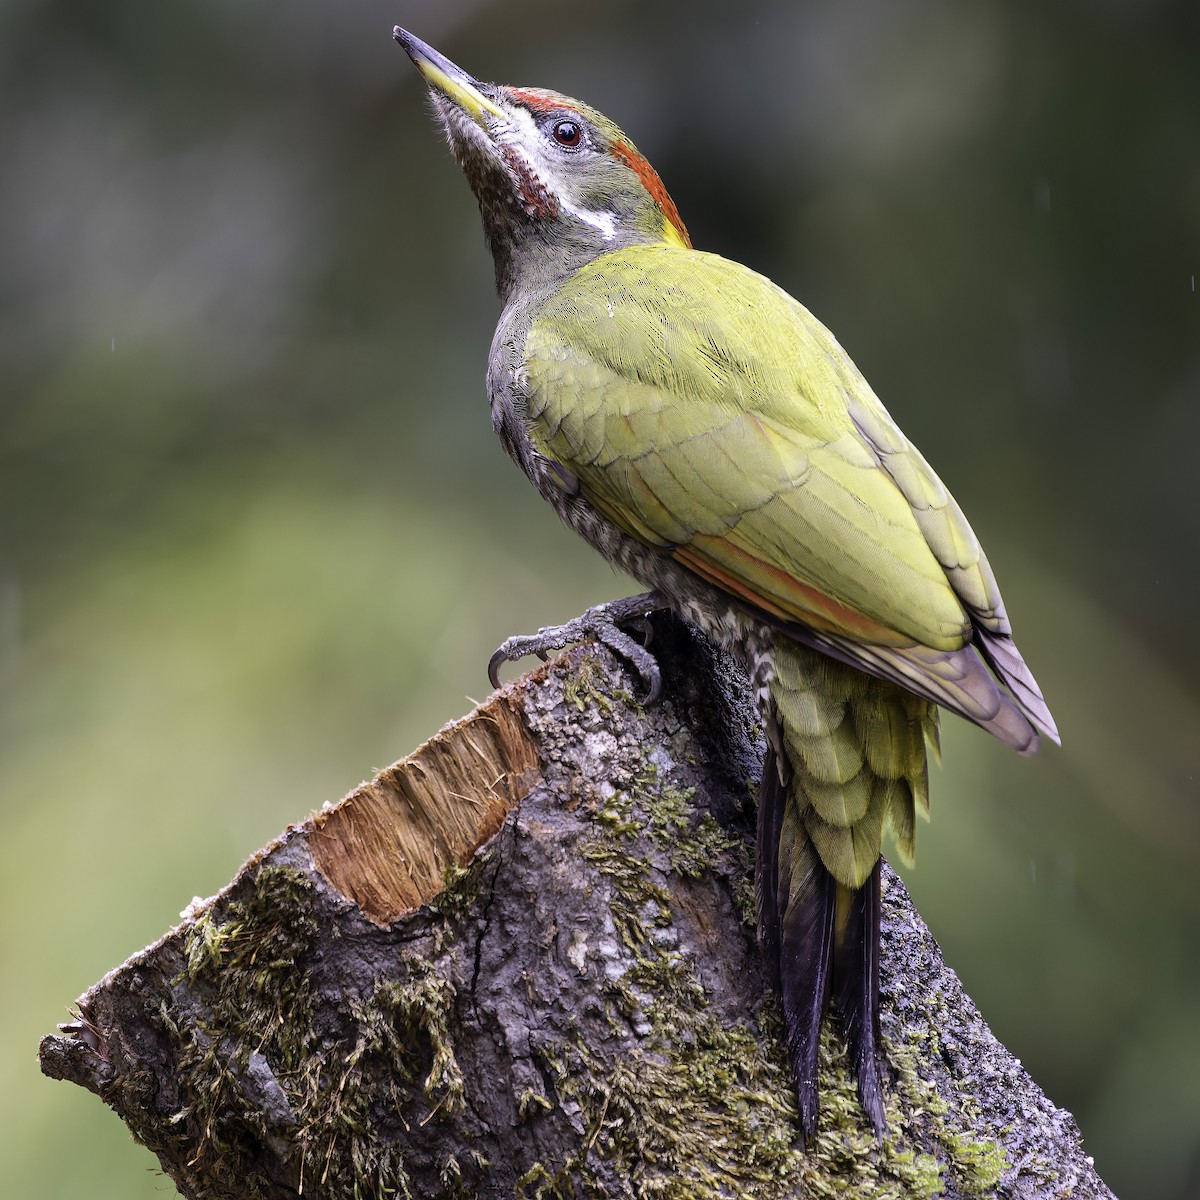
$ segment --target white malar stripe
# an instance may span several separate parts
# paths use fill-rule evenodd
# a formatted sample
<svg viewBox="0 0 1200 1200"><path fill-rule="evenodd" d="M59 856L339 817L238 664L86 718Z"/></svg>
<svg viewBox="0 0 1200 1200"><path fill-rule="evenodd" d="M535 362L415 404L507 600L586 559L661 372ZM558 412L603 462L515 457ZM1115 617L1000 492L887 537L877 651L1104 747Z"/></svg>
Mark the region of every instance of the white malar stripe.
<svg viewBox="0 0 1200 1200"><path fill-rule="evenodd" d="M535 145L542 135L532 115L522 107L516 105L508 113L510 123L509 130L499 130L494 135L498 141L502 141L519 154L535 177L541 179L546 174L545 170L530 154L526 147ZM573 205L559 192L554 192L554 198L560 208L598 231L606 241L613 241L616 236L616 220L613 214L596 212L579 208Z"/></svg>
<svg viewBox="0 0 1200 1200"><path fill-rule="evenodd" d="M567 203L559 196L559 202L562 207L573 216L596 229L602 234L606 241L611 241L616 237L615 216L610 213L600 213L581 209Z"/></svg>

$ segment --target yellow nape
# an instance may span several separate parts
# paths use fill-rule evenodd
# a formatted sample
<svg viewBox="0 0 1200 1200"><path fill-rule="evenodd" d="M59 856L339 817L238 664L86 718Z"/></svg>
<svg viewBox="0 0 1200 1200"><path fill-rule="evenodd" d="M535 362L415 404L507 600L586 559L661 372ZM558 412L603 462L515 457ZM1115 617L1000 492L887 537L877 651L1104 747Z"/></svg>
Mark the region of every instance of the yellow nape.
<svg viewBox="0 0 1200 1200"><path fill-rule="evenodd" d="M684 239L676 225L664 215L662 233L663 240L674 247L682 249L692 249L691 245Z"/></svg>

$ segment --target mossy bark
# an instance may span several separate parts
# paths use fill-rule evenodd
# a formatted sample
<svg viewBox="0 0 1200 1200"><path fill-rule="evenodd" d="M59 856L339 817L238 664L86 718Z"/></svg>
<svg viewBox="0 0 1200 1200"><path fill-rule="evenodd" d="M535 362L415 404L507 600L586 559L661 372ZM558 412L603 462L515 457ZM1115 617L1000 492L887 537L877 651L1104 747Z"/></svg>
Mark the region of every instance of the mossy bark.
<svg viewBox="0 0 1200 1200"><path fill-rule="evenodd" d="M882 970L889 1137L878 1146L861 1115L834 1031L823 1044L821 1131L813 1148L799 1146L776 1006L765 988L754 936L753 863L754 797L762 752L744 681L730 664L670 617L658 617L654 648L664 672L664 698L644 711L631 696L632 683L606 651L583 646L506 688L410 756L258 853L220 895L194 907L180 926L109 974L78 1002L78 1019L41 1043L43 1071L91 1089L117 1111L187 1197L665 1197L1107 1197L1069 1114L1055 1109L979 1018L894 875L886 874Z"/></svg>

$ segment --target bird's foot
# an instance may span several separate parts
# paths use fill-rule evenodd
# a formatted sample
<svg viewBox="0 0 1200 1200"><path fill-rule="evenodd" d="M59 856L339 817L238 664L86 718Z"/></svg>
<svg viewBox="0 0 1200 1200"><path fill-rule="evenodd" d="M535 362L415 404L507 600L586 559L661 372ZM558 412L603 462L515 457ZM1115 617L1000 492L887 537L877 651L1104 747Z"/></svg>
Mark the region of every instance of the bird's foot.
<svg viewBox="0 0 1200 1200"><path fill-rule="evenodd" d="M500 687L498 672L502 664L533 655L545 660L550 652L590 638L603 644L634 667L648 690L642 703L652 703L661 692L661 674L656 660L647 648L653 632L647 614L666 606L662 598L652 591L591 607L572 620L561 625L541 628L536 634L510 637L490 657L487 674L493 687ZM621 626L637 628L643 639L641 643L624 630Z"/></svg>

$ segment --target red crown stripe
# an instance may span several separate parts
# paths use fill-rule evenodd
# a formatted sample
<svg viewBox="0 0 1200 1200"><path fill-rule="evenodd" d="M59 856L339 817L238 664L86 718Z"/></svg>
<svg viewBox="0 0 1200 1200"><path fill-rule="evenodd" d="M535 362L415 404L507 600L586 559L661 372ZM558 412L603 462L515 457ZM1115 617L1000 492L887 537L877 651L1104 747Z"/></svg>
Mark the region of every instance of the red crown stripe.
<svg viewBox="0 0 1200 1200"><path fill-rule="evenodd" d="M559 109L570 108L563 104L561 98L548 96L534 89L515 88L511 87L505 89L511 97L532 111L547 112Z"/></svg>
<svg viewBox="0 0 1200 1200"><path fill-rule="evenodd" d="M691 247L690 238L673 201L657 173L645 158L626 143L617 141L613 143L611 151L614 157L628 166L638 175L647 191L654 200L665 217L678 233L686 246Z"/></svg>

